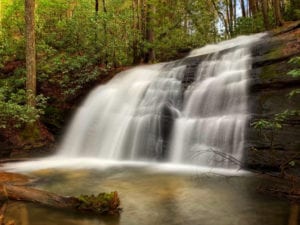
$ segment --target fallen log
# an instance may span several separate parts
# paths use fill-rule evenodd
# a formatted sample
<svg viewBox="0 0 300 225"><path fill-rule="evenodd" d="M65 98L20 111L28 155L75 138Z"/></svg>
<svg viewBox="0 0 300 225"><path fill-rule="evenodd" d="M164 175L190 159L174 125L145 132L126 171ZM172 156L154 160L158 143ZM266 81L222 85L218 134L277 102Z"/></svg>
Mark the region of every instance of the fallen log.
<svg viewBox="0 0 300 225"><path fill-rule="evenodd" d="M77 197L62 196L49 192L28 187L23 186L19 186L8 184L0 184L0 200L4 201L9 200L16 200L20 201L31 202L60 209L67 209L79 211L84 212L90 212L98 214L119 214L120 210L120 201L117 192L105 193L101 193L97 196L92 195L90 196L84 195Z"/></svg>

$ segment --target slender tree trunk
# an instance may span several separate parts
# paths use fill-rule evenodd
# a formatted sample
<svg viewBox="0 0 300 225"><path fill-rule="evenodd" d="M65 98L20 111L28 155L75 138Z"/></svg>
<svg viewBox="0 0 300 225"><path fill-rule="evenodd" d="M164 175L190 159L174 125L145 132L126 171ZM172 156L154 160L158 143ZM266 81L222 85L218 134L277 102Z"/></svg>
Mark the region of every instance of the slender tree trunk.
<svg viewBox="0 0 300 225"><path fill-rule="evenodd" d="M278 26L282 26L284 23L284 21L281 14L280 7L280 1L278 0L273 0L274 6L274 15L277 27Z"/></svg>
<svg viewBox="0 0 300 225"><path fill-rule="evenodd" d="M235 32L237 17L237 0L233 0L233 29Z"/></svg>
<svg viewBox="0 0 300 225"><path fill-rule="evenodd" d="M233 1L235 0L228 0L228 20L229 28L231 36L232 38L233 34L233 30L234 18L234 5Z"/></svg>
<svg viewBox="0 0 300 225"><path fill-rule="evenodd" d="M107 24L105 18L103 21L104 37L104 44L105 48L104 46L105 51L104 60L105 65L109 64L108 63L108 61L107 57L108 59L107 46ZM102 0L103 13L106 14L107 14L107 11L106 4L105 0Z"/></svg>
<svg viewBox="0 0 300 225"><path fill-rule="evenodd" d="M228 33L229 39L232 35L232 26L231 19L231 15L230 10L231 12L230 6L228 0L227 0L226 1L226 21L229 33L228 31ZM229 0L230 1L232 0Z"/></svg>
<svg viewBox="0 0 300 225"><path fill-rule="evenodd" d="M249 7L250 15L251 13L252 17L256 17L257 15L257 10L256 5L257 7L256 0L249 0Z"/></svg>
<svg viewBox="0 0 300 225"><path fill-rule="evenodd" d="M99 8L99 0L95 0L95 12L96 16L98 16Z"/></svg>
<svg viewBox="0 0 300 225"><path fill-rule="evenodd" d="M139 31L139 1L137 0L132 0L132 22L133 32L132 51L133 63L136 64L139 62L138 49L138 39L137 34Z"/></svg>
<svg viewBox="0 0 300 225"><path fill-rule="evenodd" d="M147 3L146 23L146 39L149 44L152 45L154 41L154 34L152 22L151 20L152 16L151 14L154 13L155 9L153 5L151 3ZM152 62L155 60L155 53L153 47L151 46L147 51L145 55L145 60L143 61L147 62L145 63Z"/></svg>
<svg viewBox="0 0 300 225"><path fill-rule="evenodd" d="M145 41L146 37L146 25L147 9L147 0L141 0L141 17L140 15L141 23L141 30L142 36Z"/></svg>
<svg viewBox="0 0 300 225"><path fill-rule="evenodd" d="M270 28L269 18L268 13L268 0L262 0L262 9L264 24L266 30L269 30Z"/></svg>
<svg viewBox="0 0 300 225"><path fill-rule="evenodd" d="M2 14L3 16L2 9L2 1L0 1L0 24L2 28L2 23L1 25L2 21ZM1 29L0 31L1 33Z"/></svg>
<svg viewBox="0 0 300 225"><path fill-rule="evenodd" d="M98 25L99 9L99 0L95 0L95 35L94 39L95 51L95 55L99 54L98 36ZM100 63L100 60L97 56L97 62Z"/></svg>
<svg viewBox="0 0 300 225"><path fill-rule="evenodd" d="M242 16L245 17L246 17L246 11L245 4L244 0L240 0L241 8L242 12Z"/></svg>
<svg viewBox="0 0 300 225"><path fill-rule="evenodd" d="M224 16L223 12L221 12L216 4L217 3L213 0L212 0L212 4L216 12L217 12L220 19L223 23L224 24L225 32L225 38L228 39L230 34L229 33L227 21L225 15ZM226 11L227 13L227 10Z"/></svg>
<svg viewBox="0 0 300 225"><path fill-rule="evenodd" d="M257 1L259 0L254 0L255 7L256 11L256 13L259 13L260 7L259 6L259 2L263 0L261 0Z"/></svg>
<svg viewBox="0 0 300 225"><path fill-rule="evenodd" d="M25 11L26 33L26 73L27 79L26 83L27 99L27 104L31 106L35 106L36 86L36 57L35 36L35 0L25 0Z"/></svg>

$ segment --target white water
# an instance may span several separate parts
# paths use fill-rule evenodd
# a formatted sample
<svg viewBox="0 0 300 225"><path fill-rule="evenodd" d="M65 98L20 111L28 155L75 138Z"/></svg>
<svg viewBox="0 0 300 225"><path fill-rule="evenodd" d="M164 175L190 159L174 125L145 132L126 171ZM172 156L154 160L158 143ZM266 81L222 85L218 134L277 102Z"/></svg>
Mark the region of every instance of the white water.
<svg viewBox="0 0 300 225"><path fill-rule="evenodd" d="M171 157L171 161L189 163L193 162L198 164L228 167L232 160L242 161L245 133L245 128L247 121L247 100L248 72L251 67L251 56L248 48L240 48L220 56L218 53L208 56L203 62L199 64L195 82L186 90L184 98L184 105L181 116L176 120L170 147ZM229 161L223 159L229 157Z"/></svg>
<svg viewBox="0 0 300 225"><path fill-rule="evenodd" d="M243 156L243 151L248 115L247 89L249 80L248 73L251 68L251 60L250 47L265 35L261 34L236 39L194 50L189 57L202 55L193 78L194 82L185 89L183 85L186 68L185 60L148 66L141 66L119 74L107 84L94 89L78 110L70 125L57 154L49 159L38 161L6 165L5 169L12 170L30 171L38 169L58 167L70 167L74 168L108 166L117 164L123 165L125 161L130 161L136 165L156 165L149 162L165 161L168 168L195 168L191 165L203 167L238 168ZM164 168L161 164L158 168Z"/></svg>
<svg viewBox="0 0 300 225"><path fill-rule="evenodd" d="M95 89L79 109L70 126L58 153L58 157L91 157L108 160L156 161L161 160L182 164L194 164L204 166L230 167L242 160L246 126L248 117L247 102L248 71L251 67L250 45L260 39L263 35L242 37L193 51L190 56L200 55L210 51L214 51L199 63L195 76L195 81L185 91L182 86L186 65L178 63L174 67L169 64L161 64L149 66L143 66L121 73L108 83ZM220 51L228 48L233 48L225 53Z"/></svg>

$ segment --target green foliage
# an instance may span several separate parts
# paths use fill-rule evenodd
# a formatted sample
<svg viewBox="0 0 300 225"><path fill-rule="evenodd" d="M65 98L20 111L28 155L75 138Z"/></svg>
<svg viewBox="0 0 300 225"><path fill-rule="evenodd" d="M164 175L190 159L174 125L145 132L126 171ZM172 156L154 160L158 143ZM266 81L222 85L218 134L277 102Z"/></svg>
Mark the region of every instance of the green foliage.
<svg viewBox="0 0 300 225"><path fill-rule="evenodd" d="M257 32L261 32L265 30L263 22L263 19L261 14L260 14L256 16L258 17L252 18L254 17L239 17L237 20L236 28L235 31L235 35L248 34L256 33Z"/></svg>
<svg viewBox="0 0 300 225"><path fill-rule="evenodd" d="M289 62L291 64L293 64L297 66L297 68L292 70L289 73L288 71L288 75L292 75L290 76L297 78L295 77L300 77L300 57L296 57L292 58Z"/></svg>
<svg viewBox="0 0 300 225"><path fill-rule="evenodd" d="M26 104L26 93L24 89L17 87L24 82L24 79L16 79L16 85L12 87L9 81L1 82L0 93L0 128L7 128L8 126L12 126L18 128L26 124L31 124L37 121L42 114L44 113L44 109L46 105L47 99L42 95L38 95L36 98L36 107L31 107Z"/></svg>
<svg viewBox="0 0 300 225"><path fill-rule="evenodd" d="M256 129L272 129L276 128L277 129L281 129L282 127L282 126L278 121L274 120L271 120L261 119L259 120L254 122L250 125L252 126Z"/></svg>
<svg viewBox="0 0 300 225"><path fill-rule="evenodd" d="M291 91L288 95L289 98L291 98L295 96L300 94L300 89L295 89Z"/></svg>
<svg viewBox="0 0 300 225"><path fill-rule="evenodd" d="M251 122L251 126L258 130L259 130L261 136L263 136L265 140L269 142L271 150L273 148L275 133L282 129L285 121L289 119L300 115L300 111L298 110L286 110L282 112L274 115L274 116L269 119L260 119L252 123Z"/></svg>
<svg viewBox="0 0 300 225"><path fill-rule="evenodd" d="M278 130L283 128L283 125L285 121L291 118L300 116L300 110L294 110L286 109L286 110L280 113L276 114L272 117L269 119L261 119L256 121L251 124L252 127L259 130L266 140L270 141L270 145L272 149L273 146L274 136L274 132L278 131ZM297 66L297 68L292 70L287 74L293 77L299 77L300 75L300 69L298 69L298 65L300 68L300 57L293 57L289 62L289 63ZM288 94L288 98L292 99L291 98L299 94L300 94L300 89L294 89ZM269 135L266 131L270 131Z"/></svg>
<svg viewBox="0 0 300 225"><path fill-rule="evenodd" d="M289 62L291 64L296 66L296 68L288 72L288 76L289 75L295 78L300 77L300 57L296 57L292 58ZM295 89L291 91L288 95L288 96L290 99L300 94L300 89Z"/></svg>

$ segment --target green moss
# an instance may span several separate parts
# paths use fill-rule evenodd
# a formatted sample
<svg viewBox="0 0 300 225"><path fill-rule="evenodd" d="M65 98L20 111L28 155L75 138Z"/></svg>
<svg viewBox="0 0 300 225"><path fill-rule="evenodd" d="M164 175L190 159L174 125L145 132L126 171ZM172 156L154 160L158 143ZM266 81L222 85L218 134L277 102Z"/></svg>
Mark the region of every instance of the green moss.
<svg viewBox="0 0 300 225"><path fill-rule="evenodd" d="M278 77L278 74L276 70L276 65L272 64L272 65L262 67L262 72L260 74L260 78L264 80L266 79L270 79Z"/></svg>
<svg viewBox="0 0 300 225"><path fill-rule="evenodd" d="M273 48L269 53L264 56L265 60L271 60L279 58L283 56L284 54L283 50L283 46L276 46L276 48Z"/></svg>
<svg viewBox="0 0 300 225"><path fill-rule="evenodd" d="M104 213L110 213L114 214L119 212L120 208L119 209L120 201L117 192L112 192L110 193L101 193L96 196L94 195L82 195L77 198L79 202L77 208L82 211L91 211L103 214Z"/></svg>

